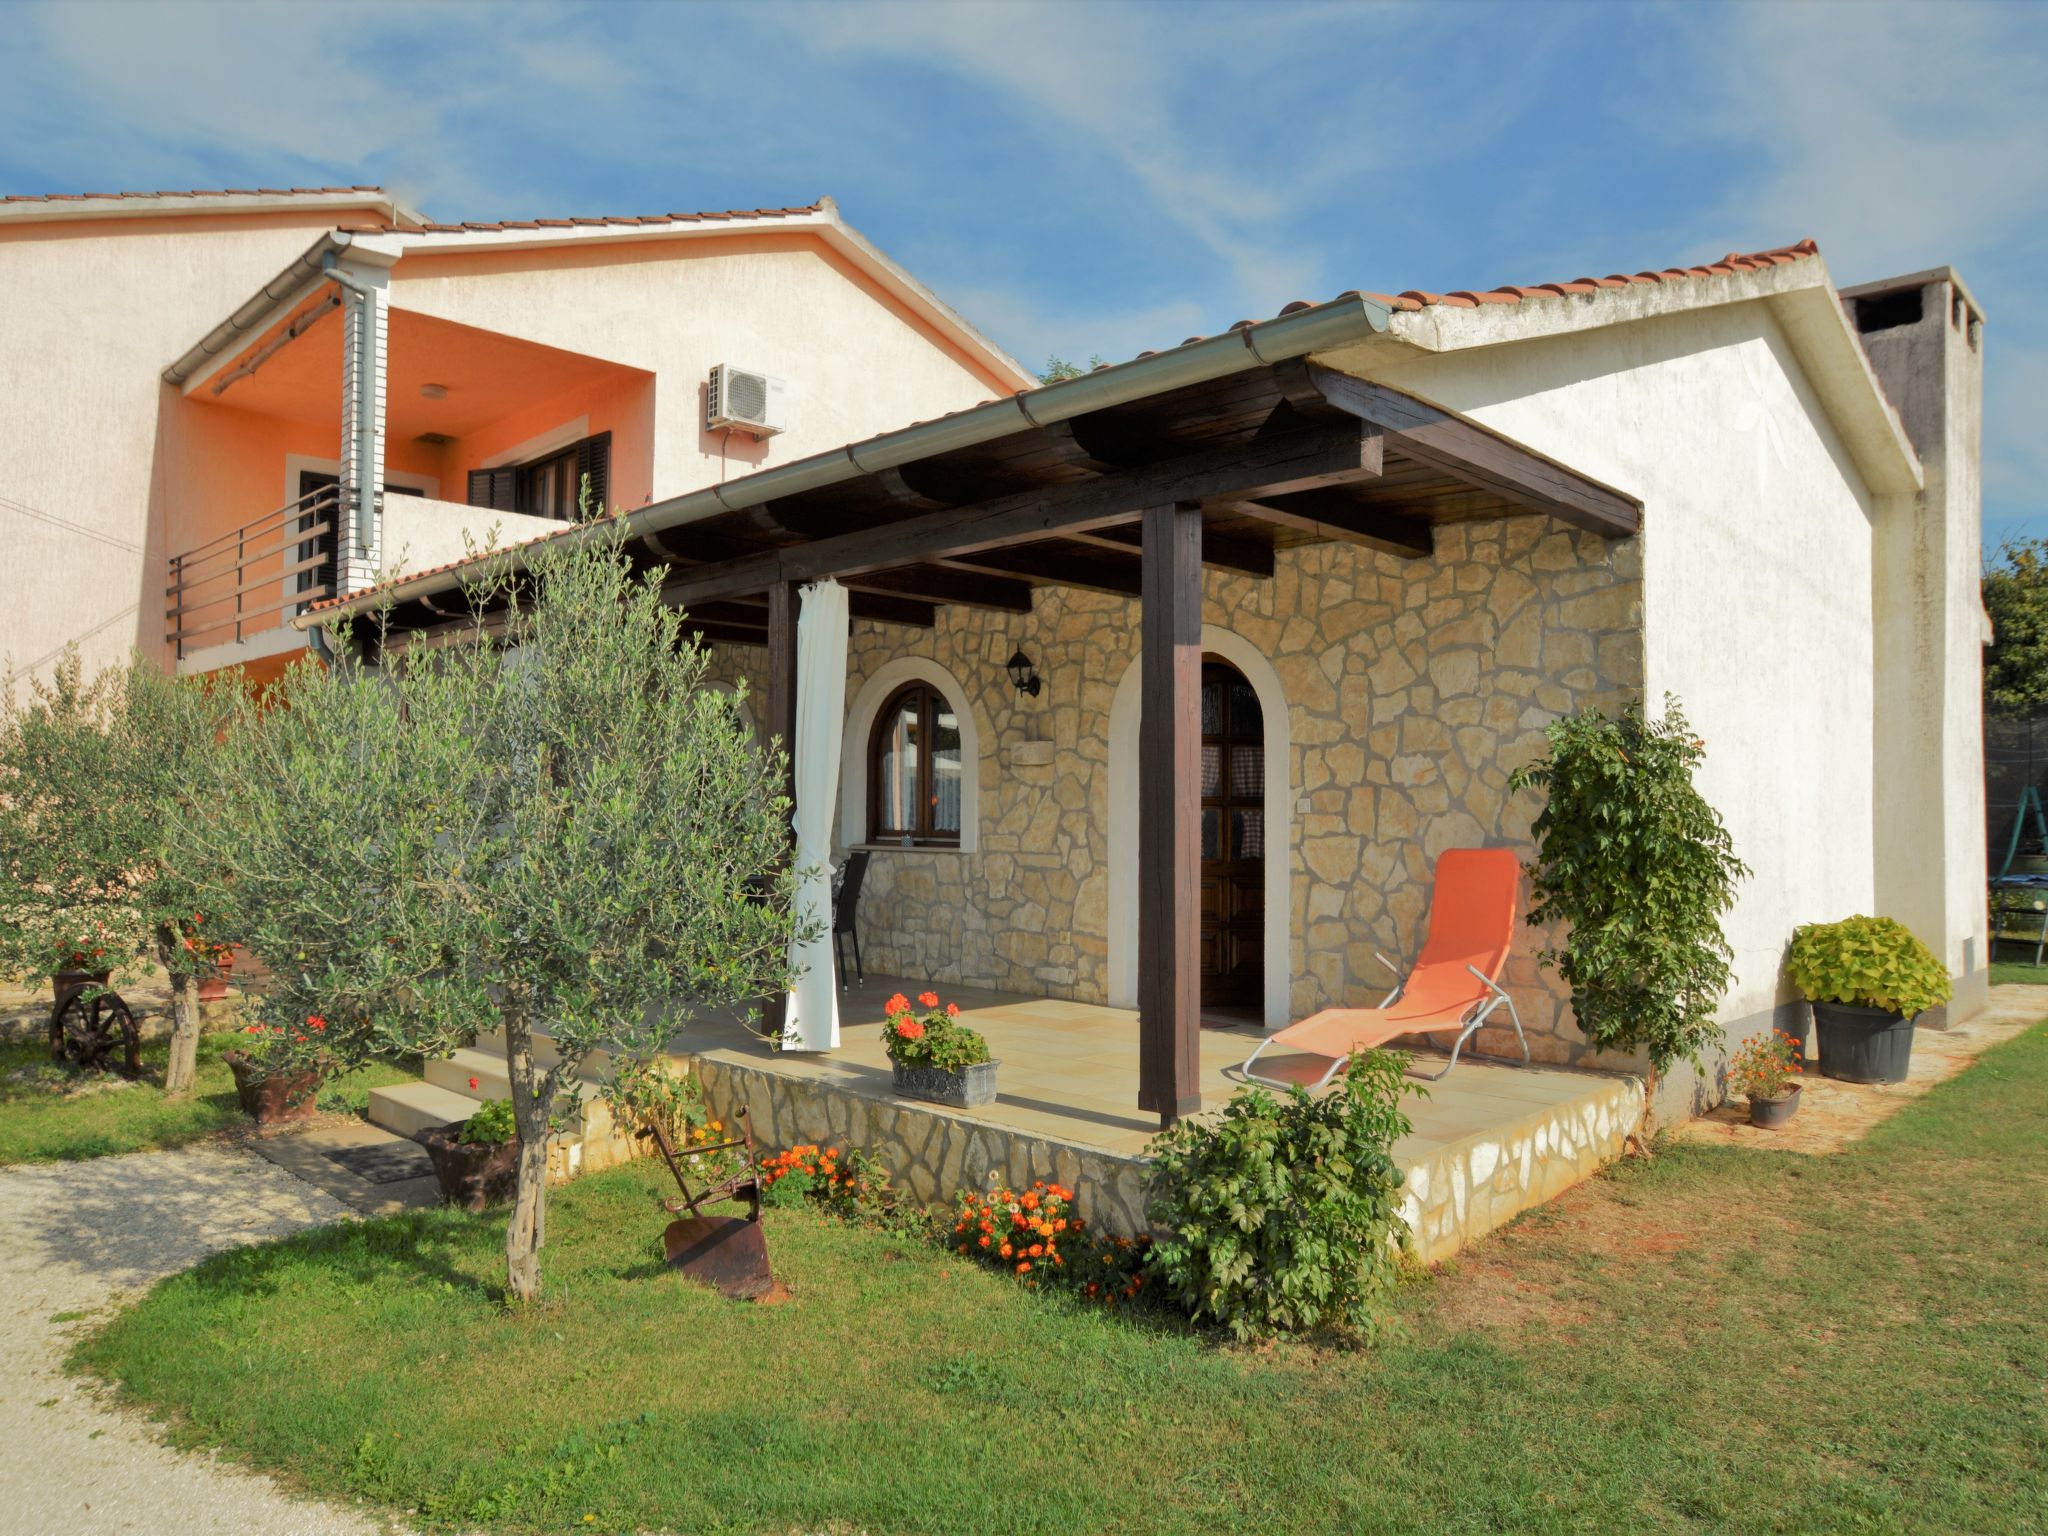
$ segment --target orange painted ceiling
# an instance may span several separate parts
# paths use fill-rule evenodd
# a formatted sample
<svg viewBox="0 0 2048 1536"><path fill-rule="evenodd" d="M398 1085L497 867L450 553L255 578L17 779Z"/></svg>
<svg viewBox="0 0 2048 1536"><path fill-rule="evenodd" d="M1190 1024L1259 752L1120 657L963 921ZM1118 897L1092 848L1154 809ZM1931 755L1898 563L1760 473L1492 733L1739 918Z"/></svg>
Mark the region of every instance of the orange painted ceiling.
<svg viewBox="0 0 2048 1536"><path fill-rule="evenodd" d="M387 437L397 442L434 432L458 438L540 402L565 394L647 377L644 371L393 307L390 313L388 344ZM238 379L217 397L213 388L232 367L201 386L194 398L263 414L324 424L339 420L342 386L342 324L338 311L329 310L296 338L268 357L254 374ZM446 387L446 398L428 400L420 391L429 382ZM248 347L236 367L259 349Z"/></svg>

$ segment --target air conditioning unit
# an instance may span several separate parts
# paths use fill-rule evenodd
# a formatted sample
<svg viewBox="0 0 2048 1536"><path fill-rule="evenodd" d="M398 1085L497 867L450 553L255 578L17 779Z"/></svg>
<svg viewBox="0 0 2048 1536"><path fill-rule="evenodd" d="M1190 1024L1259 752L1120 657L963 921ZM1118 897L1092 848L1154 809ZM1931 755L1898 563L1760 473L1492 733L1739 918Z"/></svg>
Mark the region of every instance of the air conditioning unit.
<svg viewBox="0 0 2048 1536"><path fill-rule="evenodd" d="M710 371L706 396L706 427L710 430L739 430L760 438L780 433L785 427L784 385L781 379L720 364Z"/></svg>

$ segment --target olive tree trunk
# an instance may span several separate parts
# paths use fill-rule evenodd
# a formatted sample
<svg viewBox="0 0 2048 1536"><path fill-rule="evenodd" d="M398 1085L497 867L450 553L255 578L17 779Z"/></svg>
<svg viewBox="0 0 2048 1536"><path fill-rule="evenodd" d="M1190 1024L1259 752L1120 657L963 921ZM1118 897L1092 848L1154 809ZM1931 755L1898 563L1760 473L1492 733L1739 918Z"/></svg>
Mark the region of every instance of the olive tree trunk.
<svg viewBox="0 0 2048 1536"><path fill-rule="evenodd" d="M185 974L171 977L173 1025L169 1043L164 1092L167 1099L180 1099L190 1096L195 1089L198 1041L200 1034L199 982L195 975Z"/></svg>
<svg viewBox="0 0 2048 1536"><path fill-rule="evenodd" d="M523 1009L508 1006L502 1013L513 1111L520 1141L515 1200L506 1240L508 1292L523 1303L537 1300L541 1292L540 1252L544 1244L547 1160L549 1132L548 1108L539 1091L543 1074L534 1061L531 1025Z"/></svg>

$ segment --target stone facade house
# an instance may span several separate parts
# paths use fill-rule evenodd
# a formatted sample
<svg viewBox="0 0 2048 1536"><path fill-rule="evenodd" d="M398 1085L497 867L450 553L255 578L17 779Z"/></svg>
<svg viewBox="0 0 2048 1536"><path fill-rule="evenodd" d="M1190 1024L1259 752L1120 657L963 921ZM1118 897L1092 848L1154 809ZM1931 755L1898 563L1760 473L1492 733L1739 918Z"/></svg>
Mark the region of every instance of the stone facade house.
<svg viewBox="0 0 2048 1536"><path fill-rule="evenodd" d="M1281 1025L1326 1005L1373 1003L1421 939L1436 857L1447 848L1499 844L1527 852L1536 800L1506 787L1562 713L1675 696L1710 745L1702 783L1753 871L1728 922L1737 975L1722 1009L1729 1045L1789 1017L1781 954L1796 925L1871 910L1902 918L1948 962L1958 1018L1981 1006L1986 980L1978 724L1978 431L1982 312L1947 268L1840 290L1810 242L1695 266L1482 292L1351 294L632 510L627 533L669 579L763 731L831 755L832 803L797 807L868 862L858 922L870 970L1140 1010L1143 1106L1168 1119L1185 1107L1190 1034L1206 1019ZM1506 976L1542 1062L1631 1069L1590 1050L1530 934ZM388 604L399 632L432 632L461 573L440 571L350 599ZM819 650L798 625L828 586L851 594L846 631ZM1719 1097L1715 1082L1678 1074L1660 1085L1661 1109L1681 1114ZM840 722L837 745L797 730L798 713Z"/></svg>

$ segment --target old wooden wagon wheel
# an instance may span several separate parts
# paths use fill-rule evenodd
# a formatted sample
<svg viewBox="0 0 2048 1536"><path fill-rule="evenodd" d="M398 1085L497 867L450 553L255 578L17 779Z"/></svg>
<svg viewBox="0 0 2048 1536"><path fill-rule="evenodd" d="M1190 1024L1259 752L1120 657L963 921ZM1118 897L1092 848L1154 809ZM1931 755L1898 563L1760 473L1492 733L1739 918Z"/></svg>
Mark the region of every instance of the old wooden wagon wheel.
<svg viewBox="0 0 2048 1536"><path fill-rule="evenodd" d="M139 1026L127 1005L116 993L92 985L71 990L59 1004L52 1025L53 1054L81 1070L112 1070L132 1078L141 1074Z"/></svg>

